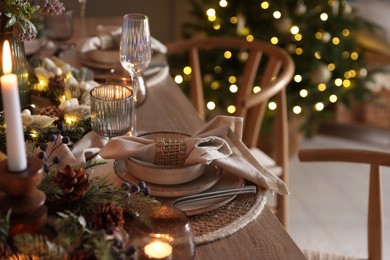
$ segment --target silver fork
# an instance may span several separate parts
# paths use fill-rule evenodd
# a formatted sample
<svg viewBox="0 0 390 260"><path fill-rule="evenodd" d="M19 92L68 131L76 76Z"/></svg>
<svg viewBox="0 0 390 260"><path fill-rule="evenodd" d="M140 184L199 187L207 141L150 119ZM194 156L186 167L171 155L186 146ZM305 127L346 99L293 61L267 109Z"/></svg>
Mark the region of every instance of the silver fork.
<svg viewBox="0 0 390 260"><path fill-rule="evenodd" d="M254 193L256 192L256 186L250 185L252 186L244 186L240 188L226 189L208 192L191 195L178 198L171 203L171 206L174 207L184 203L195 202L214 198L218 198L228 196L229 196Z"/></svg>

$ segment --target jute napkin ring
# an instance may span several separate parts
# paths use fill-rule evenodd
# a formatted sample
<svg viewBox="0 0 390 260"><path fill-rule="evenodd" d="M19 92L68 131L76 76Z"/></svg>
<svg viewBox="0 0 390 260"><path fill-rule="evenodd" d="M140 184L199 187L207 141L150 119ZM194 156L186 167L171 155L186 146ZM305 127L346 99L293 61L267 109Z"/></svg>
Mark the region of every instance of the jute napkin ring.
<svg viewBox="0 0 390 260"><path fill-rule="evenodd" d="M183 166L185 161L186 144L183 138L155 138L156 148L156 152L154 164L160 165Z"/></svg>

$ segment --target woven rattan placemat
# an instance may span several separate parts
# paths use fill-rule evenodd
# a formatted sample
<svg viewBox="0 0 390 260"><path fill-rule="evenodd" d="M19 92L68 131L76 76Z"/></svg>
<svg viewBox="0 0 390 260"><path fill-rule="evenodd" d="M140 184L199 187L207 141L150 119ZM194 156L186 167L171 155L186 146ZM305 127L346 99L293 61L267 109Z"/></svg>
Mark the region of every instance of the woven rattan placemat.
<svg viewBox="0 0 390 260"><path fill-rule="evenodd" d="M214 241L225 237L234 233L242 228L259 216L264 207L266 200L265 191L261 190L255 194L243 195L238 196L233 200L227 204L217 209L198 215L190 217L190 221L195 239L195 243L198 245Z"/></svg>

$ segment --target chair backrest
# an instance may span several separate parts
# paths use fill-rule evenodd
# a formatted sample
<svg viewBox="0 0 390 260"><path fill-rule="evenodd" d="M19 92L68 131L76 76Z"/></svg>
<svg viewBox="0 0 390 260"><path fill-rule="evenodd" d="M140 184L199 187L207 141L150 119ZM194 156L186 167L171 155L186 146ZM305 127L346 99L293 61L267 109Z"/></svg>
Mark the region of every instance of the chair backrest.
<svg viewBox="0 0 390 260"><path fill-rule="evenodd" d="M263 41L257 40L250 42L244 39L228 37L210 37L208 38L195 38L173 42L166 44L168 50L167 55L182 53L188 53L188 61L192 71L190 81L190 97L193 104L202 118L205 118L205 104L203 82L205 77L202 74L201 65L212 62L208 56L208 60L200 60L205 55L200 55L202 51L213 50L233 51L236 50L247 55L245 60L240 62L241 66L241 73L237 78L236 84L238 88L237 97L234 104L236 108L235 116L240 116L244 118L244 124L242 141L250 148L257 147L264 116L270 98L275 102L276 106L273 123L273 150L271 155L275 161L277 165L281 166L282 172L279 177L288 185L288 131L286 91L286 87L293 77L295 67L294 62L289 54L283 49L279 47ZM283 225L287 226L287 196L278 196L278 203L276 210L279 220ZM256 93L252 92L255 85L260 86L261 91Z"/></svg>
<svg viewBox="0 0 390 260"><path fill-rule="evenodd" d="M368 236L368 256L370 260L382 260L383 256L383 220L382 197L382 188L381 181L380 166L385 166L390 167L390 153L375 151L352 149L342 149L338 148L333 149L327 148L325 149L322 148L318 149L303 149L298 152L299 161L312 162L345 162L366 164L370 166L370 170L368 202L368 224L367 228Z"/></svg>
<svg viewBox="0 0 390 260"><path fill-rule="evenodd" d="M245 120L243 139L244 143L249 147L256 147L266 106L267 107L269 99L275 96L278 114L275 118L280 118L279 124L283 124L287 130L286 87L292 78L294 71L294 62L288 53L283 49L277 46L261 41L257 40L249 42L244 39L237 38L215 37L208 38L196 38L169 43L167 45L168 55L183 52L188 52L189 58L189 65L192 69L190 84L190 96L192 102L202 118L205 118L205 108L203 82L199 52L201 49L245 50L248 54L238 81L238 93L235 105L236 109L235 116L242 116ZM255 80L258 80L257 84L261 87L261 91L253 94L252 90L255 84ZM261 61L265 61L264 65L260 66ZM202 62L211 62L208 60Z"/></svg>

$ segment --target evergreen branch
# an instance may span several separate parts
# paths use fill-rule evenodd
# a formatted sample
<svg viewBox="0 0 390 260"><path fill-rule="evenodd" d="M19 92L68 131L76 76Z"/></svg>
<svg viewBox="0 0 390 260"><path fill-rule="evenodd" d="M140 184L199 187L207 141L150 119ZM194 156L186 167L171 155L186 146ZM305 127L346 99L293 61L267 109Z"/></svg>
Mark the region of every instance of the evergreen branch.
<svg viewBox="0 0 390 260"><path fill-rule="evenodd" d="M13 238L13 242L18 251L27 255L35 255L40 257L43 259L51 260L60 259L66 259L67 255L63 247L56 244L51 241L45 236L38 234L21 233L14 236Z"/></svg>
<svg viewBox="0 0 390 260"><path fill-rule="evenodd" d="M107 164L107 161L102 159L98 159L96 160L88 160L87 162L81 163L77 165L72 167L74 169L80 169L82 168L86 170L94 168L102 165Z"/></svg>
<svg viewBox="0 0 390 260"><path fill-rule="evenodd" d="M10 224L11 210L7 210L9 211L3 216L4 215L0 214L0 242L5 243L8 237L8 233L10 226ZM2 213L1 211L0 213Z"/></svg>

